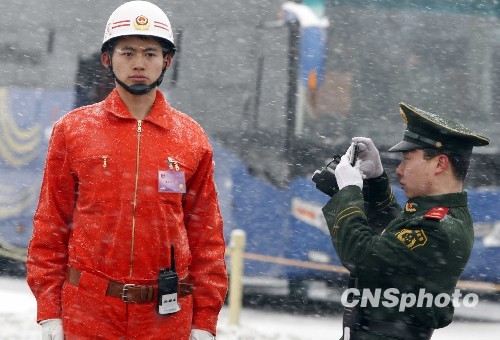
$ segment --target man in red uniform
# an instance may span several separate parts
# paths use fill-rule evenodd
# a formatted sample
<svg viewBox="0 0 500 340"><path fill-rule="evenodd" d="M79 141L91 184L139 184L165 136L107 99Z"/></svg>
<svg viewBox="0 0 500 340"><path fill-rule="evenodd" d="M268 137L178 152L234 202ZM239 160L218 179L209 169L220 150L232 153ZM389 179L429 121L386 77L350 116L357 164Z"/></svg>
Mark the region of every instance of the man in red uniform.
<svg viewBox="0 0 500 340"><path fill-rule="evenodd" d="M104 101L74 110L60 119L54 127L48 151L39 203L34 219L34 231L28 254L28 282L37 300L38 308L37 321L42 324L44 339L85 338L189 339L198 340L212 339L216 332L217 319L227 291L227 280L224 257L225 245L213 173L213 152L206 135L200 126L186 115L170 107L158 88L175 52L172 31L168 18L160 8L146 1L131 1L117 8L109 18L102 47L102 61L116 81L116 87Z"/></svg>

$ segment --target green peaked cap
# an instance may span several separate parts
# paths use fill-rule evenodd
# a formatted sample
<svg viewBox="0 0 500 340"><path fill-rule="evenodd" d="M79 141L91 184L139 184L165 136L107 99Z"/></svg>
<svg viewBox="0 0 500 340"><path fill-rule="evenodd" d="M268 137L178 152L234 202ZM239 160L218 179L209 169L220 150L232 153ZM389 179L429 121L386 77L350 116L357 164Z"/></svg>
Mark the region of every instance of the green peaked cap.
<svg viewBox="0 0 500 340"><path fill-rule="evenodd" d="M390 152L396 152L407 151L416 149L431 148L450 152L458 154L470 155L474 146L484 146L489 144L489 139L467 128L457 121L440 117L435 114L424 111L401 102L399 105L402 117L407 126L404 135L403 140L388 150Z"/></svg>

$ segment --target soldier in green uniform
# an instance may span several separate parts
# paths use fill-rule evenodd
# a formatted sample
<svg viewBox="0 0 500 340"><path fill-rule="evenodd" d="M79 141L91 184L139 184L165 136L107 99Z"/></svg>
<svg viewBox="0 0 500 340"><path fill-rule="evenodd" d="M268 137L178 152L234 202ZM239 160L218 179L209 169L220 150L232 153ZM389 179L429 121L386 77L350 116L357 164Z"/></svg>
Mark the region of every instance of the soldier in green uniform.
<svg viewBox="0 0 500 340"><path fill-rule="evenodd" d="M474 239L472 220L468 207L467 194L463 189L463 182L466 177L473 146L489 145L489 140L458 123L401 103L400 110L407 127L402 141L388 151L393 152L402 152L403 158L396 171L408 200L403 210L396 202L378 152L371 139L363 137L352 138L359 148L359 162L352 167L345 154L334 171L340 191L333 196L323 209L334 247L342 263L351 272L350 283L353 293L349 295L344 314L344 340L387 339L430 339L434 329L444 327L451 323L454 311L453 301L460 297L455 290L458 279L465 267L470 255ZM369 293L375 296L371 301Z"/></svg>

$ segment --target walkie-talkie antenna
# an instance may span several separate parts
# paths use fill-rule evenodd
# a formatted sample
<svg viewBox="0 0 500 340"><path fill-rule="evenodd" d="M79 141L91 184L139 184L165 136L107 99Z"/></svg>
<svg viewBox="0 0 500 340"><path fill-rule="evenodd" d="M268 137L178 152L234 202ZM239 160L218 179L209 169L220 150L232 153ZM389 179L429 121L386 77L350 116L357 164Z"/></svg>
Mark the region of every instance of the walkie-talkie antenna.
<svg viewBox="0 0 500 340"><path fill-rule="evenodd" d="M171 269L174 273L176 271L175 264L175 257L174 246L172 243L171 248Z"/></svg>

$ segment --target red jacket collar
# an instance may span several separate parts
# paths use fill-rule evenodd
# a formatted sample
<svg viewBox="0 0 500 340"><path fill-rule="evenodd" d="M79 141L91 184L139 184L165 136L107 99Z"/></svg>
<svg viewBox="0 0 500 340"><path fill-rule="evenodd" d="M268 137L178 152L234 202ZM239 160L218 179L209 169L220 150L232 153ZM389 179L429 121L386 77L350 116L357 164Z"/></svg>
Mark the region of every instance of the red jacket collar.
<svg viewBox="0 0 500 340"><path fill-rule="evenodd" d="M149 113L144 120L162 127L168 130L172 125L172 109L166 100L162 92L157 89L155 101ZM105 110L115 116L124 119L135 119L125 105L118 92L115 88L103 102Z"/></svg>

